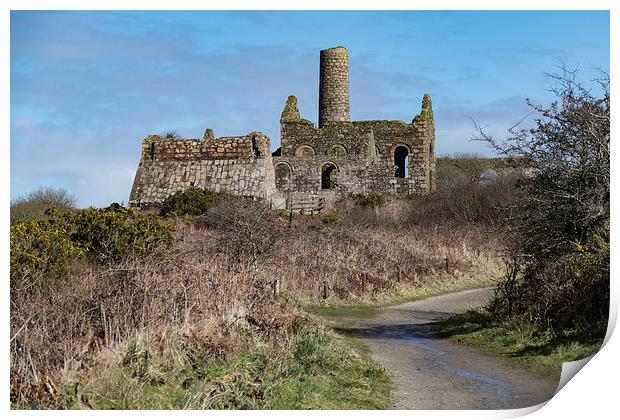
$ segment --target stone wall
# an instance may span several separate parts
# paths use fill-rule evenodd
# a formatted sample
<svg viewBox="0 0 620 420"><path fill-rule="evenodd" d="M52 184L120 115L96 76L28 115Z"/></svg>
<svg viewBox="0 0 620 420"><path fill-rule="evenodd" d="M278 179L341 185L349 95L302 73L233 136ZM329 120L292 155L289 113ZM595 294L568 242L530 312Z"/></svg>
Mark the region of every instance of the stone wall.
<svg viewBox="0 0 620 420"><path fill-rule="evenodd" d="M431 98L424 94L421 111L410 123L399 121L350 121L348 65L348 51L343 46L320 51L319 122L318 127L308 120L302 119L294 96L289 96L281 116L281 147L271 155L269 138L258 132L239 137L214 138L212 130L207 129L203 139L186 140L149 136L143 142L142 154L129 201L129 206L146 208L159 205L169 195L193 186L267 200L275 207L303 211L315 211L344 194L365 194L376 193L394 195L427 194L435 188L435 132Z"/></svg>
<svg viewBox="0 0 620 420"><path fill-rule="evenodd" d="M135 178L129 201L129 207L149 208L160 205L168 196L191 187L205 188L215 191L227 191L236 195L265 199L270 199L275 191L274 172L269 138L262 133L254 132L245 136L212 138L212 132L207 130L203 139L171 139L160 136L150 136L143 140L141 160Z"/></svg>
<svg viewBox="0 0 620 420"><path fill-rule="evenodd" d="M425 94L422 104L422 111L409 123L398 121L373 121L333 122L324 127L316 127L312 122L302 119L297 108L297 99L290 96L281 117L281 147L274 157L277 192L282 196L297 197L301 191L311 195L323 195L327 198L333 198L335 193L379 193L393 195L424 194L434 189L435 167L434 145L435 140L431 98ZM407 167L399 177L394 157L399 152L407 154ZM330 182L325 182L325 171L329 172Z"/></svg>

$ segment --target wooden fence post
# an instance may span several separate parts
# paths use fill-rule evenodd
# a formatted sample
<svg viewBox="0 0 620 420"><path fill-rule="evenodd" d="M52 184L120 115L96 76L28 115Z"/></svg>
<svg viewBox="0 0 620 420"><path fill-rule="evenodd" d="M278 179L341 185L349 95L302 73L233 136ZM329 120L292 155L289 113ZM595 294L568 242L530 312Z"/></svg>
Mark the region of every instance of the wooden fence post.
<svg viewBox="0 0 620 420"><path fill-rule="evenodd" d="M276 298L280 296L280 291L281 283L279 278L276 278L273 282L273 293Z"/></svg>
<svg viewBox="0 0 620 420"><path fill-rule="evenodd" d="M327 281L323 281L323 285L322 289L323 295L323 299L327 299L328 297L328 292Z"/></svg>

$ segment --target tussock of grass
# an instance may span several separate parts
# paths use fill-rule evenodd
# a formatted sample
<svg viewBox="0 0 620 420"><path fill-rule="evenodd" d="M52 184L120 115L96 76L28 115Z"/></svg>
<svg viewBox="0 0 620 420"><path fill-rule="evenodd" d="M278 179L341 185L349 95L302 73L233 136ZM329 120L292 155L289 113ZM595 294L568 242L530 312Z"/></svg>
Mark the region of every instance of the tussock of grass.
<svg viewBox="0 0 620 420"><path fill-rule="evenodd" d="M99 355L88 371L73 371L65 374L59 398L65 408L128 409L336 409L386 408L389 398L389 378L386 372L370 360L367 350L351 340L337 335L320 326L302 328L281 346L258 341L249 336L245 337L234 351L224 357L208 357L202 360L195 360L193 364L186 363L189 356L178 341L171 341L164 350L147 341L132 342L109 353Z"/></svg>
<svg viewBox="0 0 620 420"><path fill-rule="evenodd" d="M562 363L582 359L590 356L598 351L602 344L602 339L593 339L572 335L568 332L554 336L550 334L538 333L534 327L522 321L512 320L500 323L494 322L488 313L483 310L472 310L438 323L439 331L445 336L456 342L472 346L486 352L502 356L519 366L539 376L552 378L556 380L560 378Z"/></svg>

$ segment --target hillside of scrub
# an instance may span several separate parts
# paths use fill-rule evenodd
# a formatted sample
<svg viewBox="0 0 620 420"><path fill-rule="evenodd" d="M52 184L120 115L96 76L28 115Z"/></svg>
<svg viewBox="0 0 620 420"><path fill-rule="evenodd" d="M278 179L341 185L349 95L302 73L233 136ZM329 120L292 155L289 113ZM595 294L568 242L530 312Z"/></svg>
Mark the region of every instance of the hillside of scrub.
<svg viewBox="0 0 620 420"><path fill-rule="evenodd" d="M332 208L318 215L290 217L270 210L261 203L222 195L210 201L203 214L185 217L181 206L166 216L139 213L115 204L105 209L50 209L34 218L11 224L11 404L15 408L382 408L388 406L389 378L386 372L370 360L368 352L353 341L335 334L318 318L305 312L304 307L389 301L411 297L420 292L433 293L492 284L502 271L501 249L506 237L497 218L500 203L512 184L497 181L494 185L460 184L427 197L362 200L358 197L345 197Z"/></svg>

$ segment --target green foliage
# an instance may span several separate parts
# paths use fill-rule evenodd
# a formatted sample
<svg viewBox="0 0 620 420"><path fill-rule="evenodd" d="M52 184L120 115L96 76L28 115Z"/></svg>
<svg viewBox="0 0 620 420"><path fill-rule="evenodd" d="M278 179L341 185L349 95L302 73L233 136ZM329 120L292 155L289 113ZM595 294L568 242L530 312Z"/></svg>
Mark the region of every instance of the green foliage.
<svg viewBox="0 0 620 420"><path fill-rule="evenodd" d="M156 251L164 249L172 244L173 239L174 225L164 222L155 215L135 213L134 211L120 207L106 209L97 209L91 208L76 212L54 213L49 223L63 226L70 234L70 238L81 247L90 259L99 263L106 263L118 261L128 255L144 256Z"/></svg>
<svg viewBox="0 0 620 420"><path fill-rule="evenodd" d="M603 340L574 335L570 330L558 335L540 333L538 327L522 319L510 319L502 321L498 321L488 312L484 310L471 310L463 314L456 315L438 323L440 334L462 344L470 345L488 353L500 355L537 375L559 379L563 363L585 358L590 356L600 349Z"/></svg>
<svg viewBox="0 0 620 420"><path fill-rule="evenodd" d="M371 193L367 194L351 194L350 197L356 204L362 207L369 207L373 208L382 206L387 202L387 198L385 195L378 193Z"/></svg>
<svg viewBox="0 0 620 420"><path fill-rule="evenodd" d="M214 133L213 129L209 128L207 128L204 133L203 135L203 139L208 140L214 139Z"/></svg>
<svg viewBox="0 0 620 420"><path fill-rule="evenodd" d="M332 212L328 212L322 216L322 221L325 225L329 225L340 221L340 217L336 213Z"/></svg>
<svg viewBox="0 0 620 420"><path fill-rule="evenodd" d="M11 288L24 289L39 285L44 279L51 280L61 278L68 274L70 261L74 260L83 255L83 250L79 245L71 240L67 231L62 227L55 226L46 221L31 220L27 222L12 225L10 233L10 258Z"/></svg>
<svg viewBox="0 0 620 420"><path fill-rule="evenodd" d="M119 260L129 255L143 256L168 247L172 244L174 225L164 223L155 216L139 214L121 207L112 206L107 209L91 209L61 212L53 207L46 212L47 220L18 223L11 226L10 250L11 260L11 287L27 287L38 286L44 281L51 281L64 278L68 273L72 263L84 258L96 263L107 263Z"/></svg>
<svg viewBox="0 0 620 420"><path fill-rule="evenodd" d="M196 216L205 214L208 210L222 198L228 195L224 192L215 192L205 189L192 187L182 191L180 191L166 198L162 205L161 216L174 215L185 215Z"/></svg>
<svg viewBox="0 0 620 420"><path fill-rule="evenodd" d="M300 122L301 118L300 113L297 107L297 98L291 94L287 99L285 106L281 115L280 121L281 123L288 122Z"/></svg>
<svg viewBox="0 0 620 420"><path fill-rule="evenodd" d="M154 345L143 342L131 342L121 360L96 360L93 369L81 370L69 383L59 386L63 391L59 399L64 408L129 409L353 409L386 408L389 401L389 378L386 371L371 361L367 350L351 340L336 335L319 326L302 328L281 344L261 342L246 336L225 358L211 358L192 362L184 345L178 342L173 349L174 357L168 356Z"/></svg>
<svg viewBox="0 0 620 420"><path fill-rule="evenodd" d="M43 220L47 218L45 211L49 208L54 207L62 211L73 209L75 206L75 197L63 189L58 189L50 187L43 187L27 195L19 197L12 202L10 208L10 219L11 225L16 223L25 222L33 220Z"/></svg>

